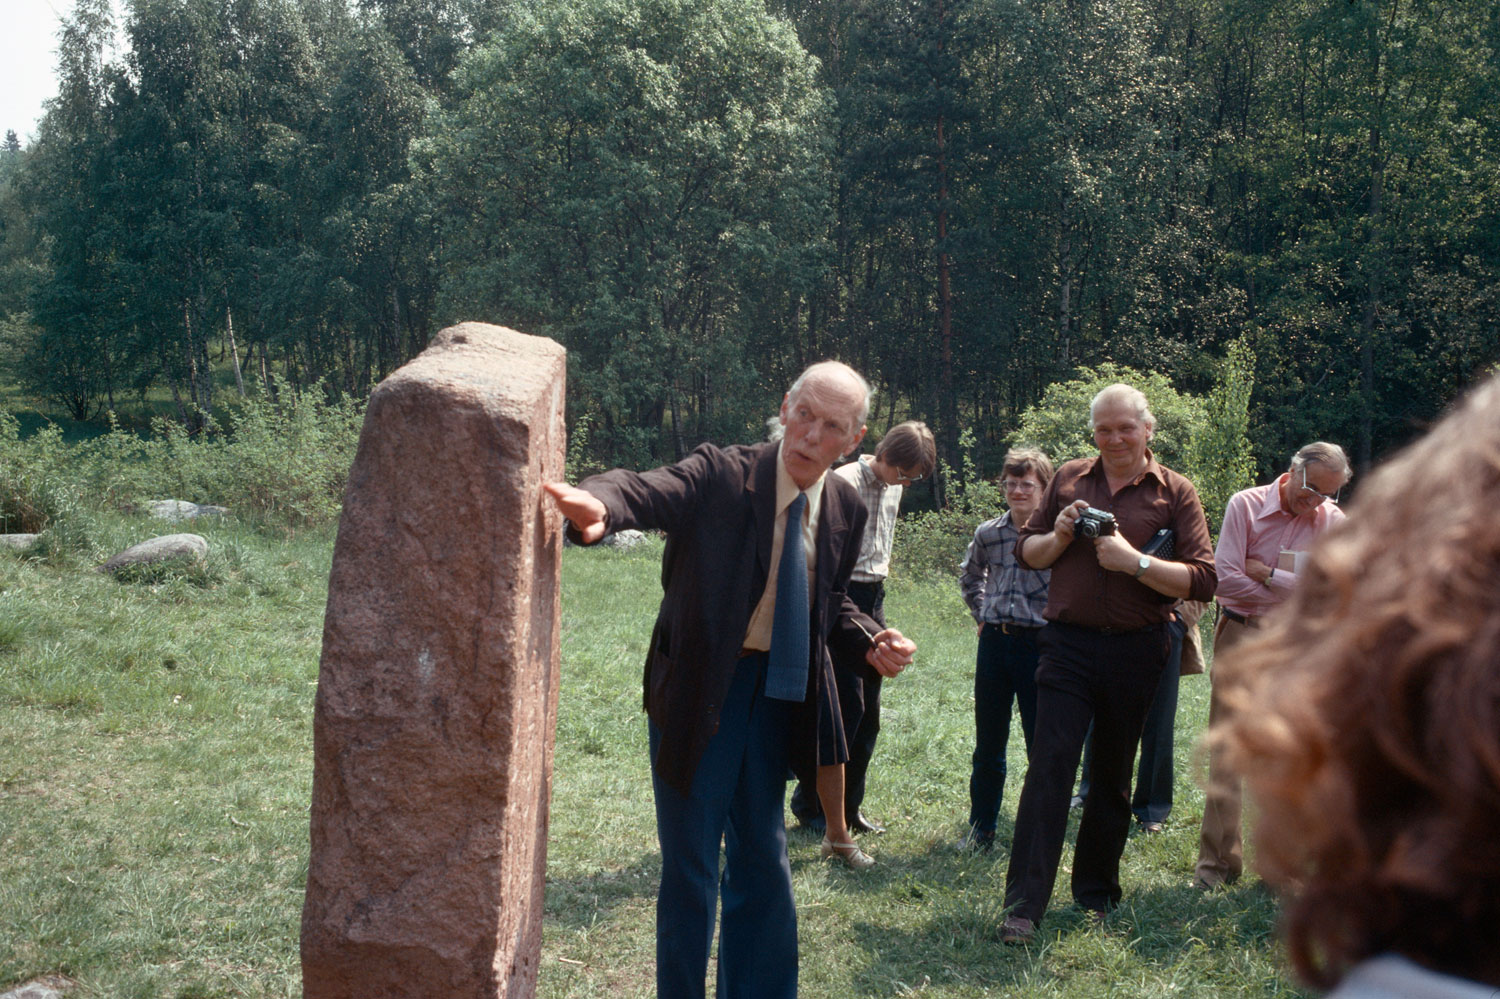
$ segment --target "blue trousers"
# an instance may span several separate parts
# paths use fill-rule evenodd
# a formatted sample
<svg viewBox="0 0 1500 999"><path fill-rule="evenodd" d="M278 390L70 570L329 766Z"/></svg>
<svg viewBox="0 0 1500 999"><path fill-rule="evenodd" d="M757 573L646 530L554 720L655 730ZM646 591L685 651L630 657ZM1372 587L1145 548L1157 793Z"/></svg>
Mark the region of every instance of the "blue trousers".
<svg viewBox="0 0 1500 999"><path fill-rule="evenodd" d="M976 662L974 701L976 740L971 762L969 826L985 836L995 832L1007 771L1006 758L1013 702L1019 710L1023 737L1029 755L1035 727L1037 691L1035 676L1038 663L1036 636L1040 629L1026 629L985 624L980 632Z"/></svg>
<svg viewBox="0 0 1500 999"><path fill-rule="evenodd" d="M766 698L763 694L766 654L742 658L720 714L719 724L695 773L690 793L686 796L654 776L661 732L651 724L650 743L662 873L657 906L657 999L703 999L707 966L720 902L722 910L716 995L719 999L795 999L797 988L797 929L783 815L788 757L787 750L792 704ZM720 842L726 863L720 875Z"/></svg>

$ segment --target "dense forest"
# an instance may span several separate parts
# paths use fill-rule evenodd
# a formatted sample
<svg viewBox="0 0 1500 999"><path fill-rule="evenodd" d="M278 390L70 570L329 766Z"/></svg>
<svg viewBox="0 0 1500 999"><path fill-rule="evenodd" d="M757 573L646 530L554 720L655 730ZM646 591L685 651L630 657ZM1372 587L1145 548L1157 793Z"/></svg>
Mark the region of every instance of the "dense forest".
<svg viewBox="0 0 1500 999"><path fill-rule="evenodd" d="M879 389L875 426L912 414L932 422L953 464L964 427L990 464L1029 406L1080 367L1114 363L1166 375L1183 392L1207 394L1232 349L1255 359L1250 436L1262 471L1313 437L1342 441L1362 467L1418 431L1500 353L1500 7L1491 0L357 0L128 0L119 25L108 0L78 0L59 33L59 90L28 148L10 134L0 155L0 365L29 392L87 420L151 391L168 391L190 430L227 390L212 375L231 367L239 391L284 382L360 396L450 321L475 318L557 338L570 349L570 422L593 460L640 465L672 457L702 439L745 440L793 373L810 360L837 355L870 374Z"/></svg>

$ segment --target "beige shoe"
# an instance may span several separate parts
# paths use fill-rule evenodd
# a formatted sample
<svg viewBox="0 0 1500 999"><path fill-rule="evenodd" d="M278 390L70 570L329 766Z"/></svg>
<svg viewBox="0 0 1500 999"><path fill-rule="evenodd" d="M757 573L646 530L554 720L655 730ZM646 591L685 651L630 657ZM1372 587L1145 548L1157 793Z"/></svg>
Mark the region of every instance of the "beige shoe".
<svg viewBox="0 0 1500 999"><path fill-rule="evenodd" d="M854 870L866 870L874 866L876 862L872 857L862 851L855 842L834 843L825 835L821 842L820 855L821 859L829 859L836 856Z"/></svg>

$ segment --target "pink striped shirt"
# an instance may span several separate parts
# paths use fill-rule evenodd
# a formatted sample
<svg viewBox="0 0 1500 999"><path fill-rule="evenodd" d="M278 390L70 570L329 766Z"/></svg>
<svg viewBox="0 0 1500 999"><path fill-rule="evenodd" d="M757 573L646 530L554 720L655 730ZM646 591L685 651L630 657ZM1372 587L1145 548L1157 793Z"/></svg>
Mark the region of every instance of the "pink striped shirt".
<svg viewBox="0 0 1500 999"><path fill-rule="evenodd" d="M1218 573L1217 599L1221 605L1242 616L1260 616L1272 610L1290 595L1296 584L1297 575L1289 570L1278 568L1265 586L1245 574L1245 559L1254 558L1270 566L1276 566L1282 550L1305 551L1311 548L1317 536L1344 519L1344 512L1332 501L1326 501L1304 516L1293 516L1282 508L1278 487L1288 474L1284 473L1271 483L1242 490L1231 497L1227 504L1215 556Z"/></svg>

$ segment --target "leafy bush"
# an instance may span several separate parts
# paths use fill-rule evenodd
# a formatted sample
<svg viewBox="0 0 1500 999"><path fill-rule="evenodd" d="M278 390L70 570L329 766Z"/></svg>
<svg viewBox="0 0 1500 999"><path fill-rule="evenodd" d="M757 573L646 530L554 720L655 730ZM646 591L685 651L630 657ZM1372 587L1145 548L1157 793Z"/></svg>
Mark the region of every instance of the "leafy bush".
<svg viewBox="0 0 1500 999"><path fill-rule="evenodd" d="M1102 388L1117 381L1131 384L1144 391L1158 424L1150 447L1159 461L1191 479L1198 489L1211 530L1217 531L1228 496L1250 484L1253 466L1247 432L1249 395L1253 386L1254 355L1247 343L1237 341L1221 364L1214 387L1206 400L1176 390L1164 375L1107 363L1096 368L1080 367L1075 378L1050 385L1036 405L1026 410L1009 445L1041 448L1058 467L1065 461L1096 454L1088 419L1089 403ZM950 503L945 509L905 516L896 534L893 570L920 576L952 576L958 573L966 547L979 523L1004 511L1003 497L997 483L981 478L973 462L974 434L967 428L960 436L961 469L957 474L944 463L941 473L948 484Z"/></svg>
<svg viewBox="0 0 1500 999"><path fill-rule="evenodd" d="M1123 381L1143 391L1158 422L1150 447L1159 462L1193 479L1196 471L1191 443L1202 432L1206 417L1201 399L1177 391L1165 375L1158 372L1144 372L1108 362L1096 368L1080 367L1072 379L1054 383L1045 390L1041 400L1022 414L1020 424L1011 441L1014 447L1022 443L1043 449L1056 467L1069 460L1096 455L1089 420L1089 406L1094 396L1105 386Z"/></svg>
<svg viewBox="0 0 1500 999"><path fill-rule="evenodd" d="M76 491L65 477L69 447L62 442L60 427L50 426L24 441L20 437L18 421L8 413L0 413L0 533L41 533L77 504Z"/></svg>
<svg viewBox="0 0 1500 999"><path fill-rule="evenodd" d="M1011 444L1040 447L1058 467L1066 460L1097 454L1089 425L1089 403L1100 390L1116 381L1129 383L1144 392L1158 424L1150 446L1158 461L1189 478L1198 489L1211 529L1217 531L1228 496L1250 484L1253 466L1247 432L1249 396L1253 385L1254 355L1246 343L1235 342L1219 369L1214 387L1207 400L1176 390L1164 375L1107 363L1095 368L1079 367L1075 378L1048 386L1040 402L1025 412Z"/></svg>
<svg viewBox="0 0 1500 999"><path fill-rule="evenodd" d="M227 430L208 416L200 433L191 436L181 424L161 419L154 421L150 437L142 438L120 428L111 418L111 432L77 447L75 465L82 481L100 504L124 506L148 499L170 498L227 506L238 516L262 518L299 525L325 523L338 515L363 416L363 404L350 400L328 403L320 383L300 392L287 384L277 382L274 393L256 392L229 415Z"/></svg>

